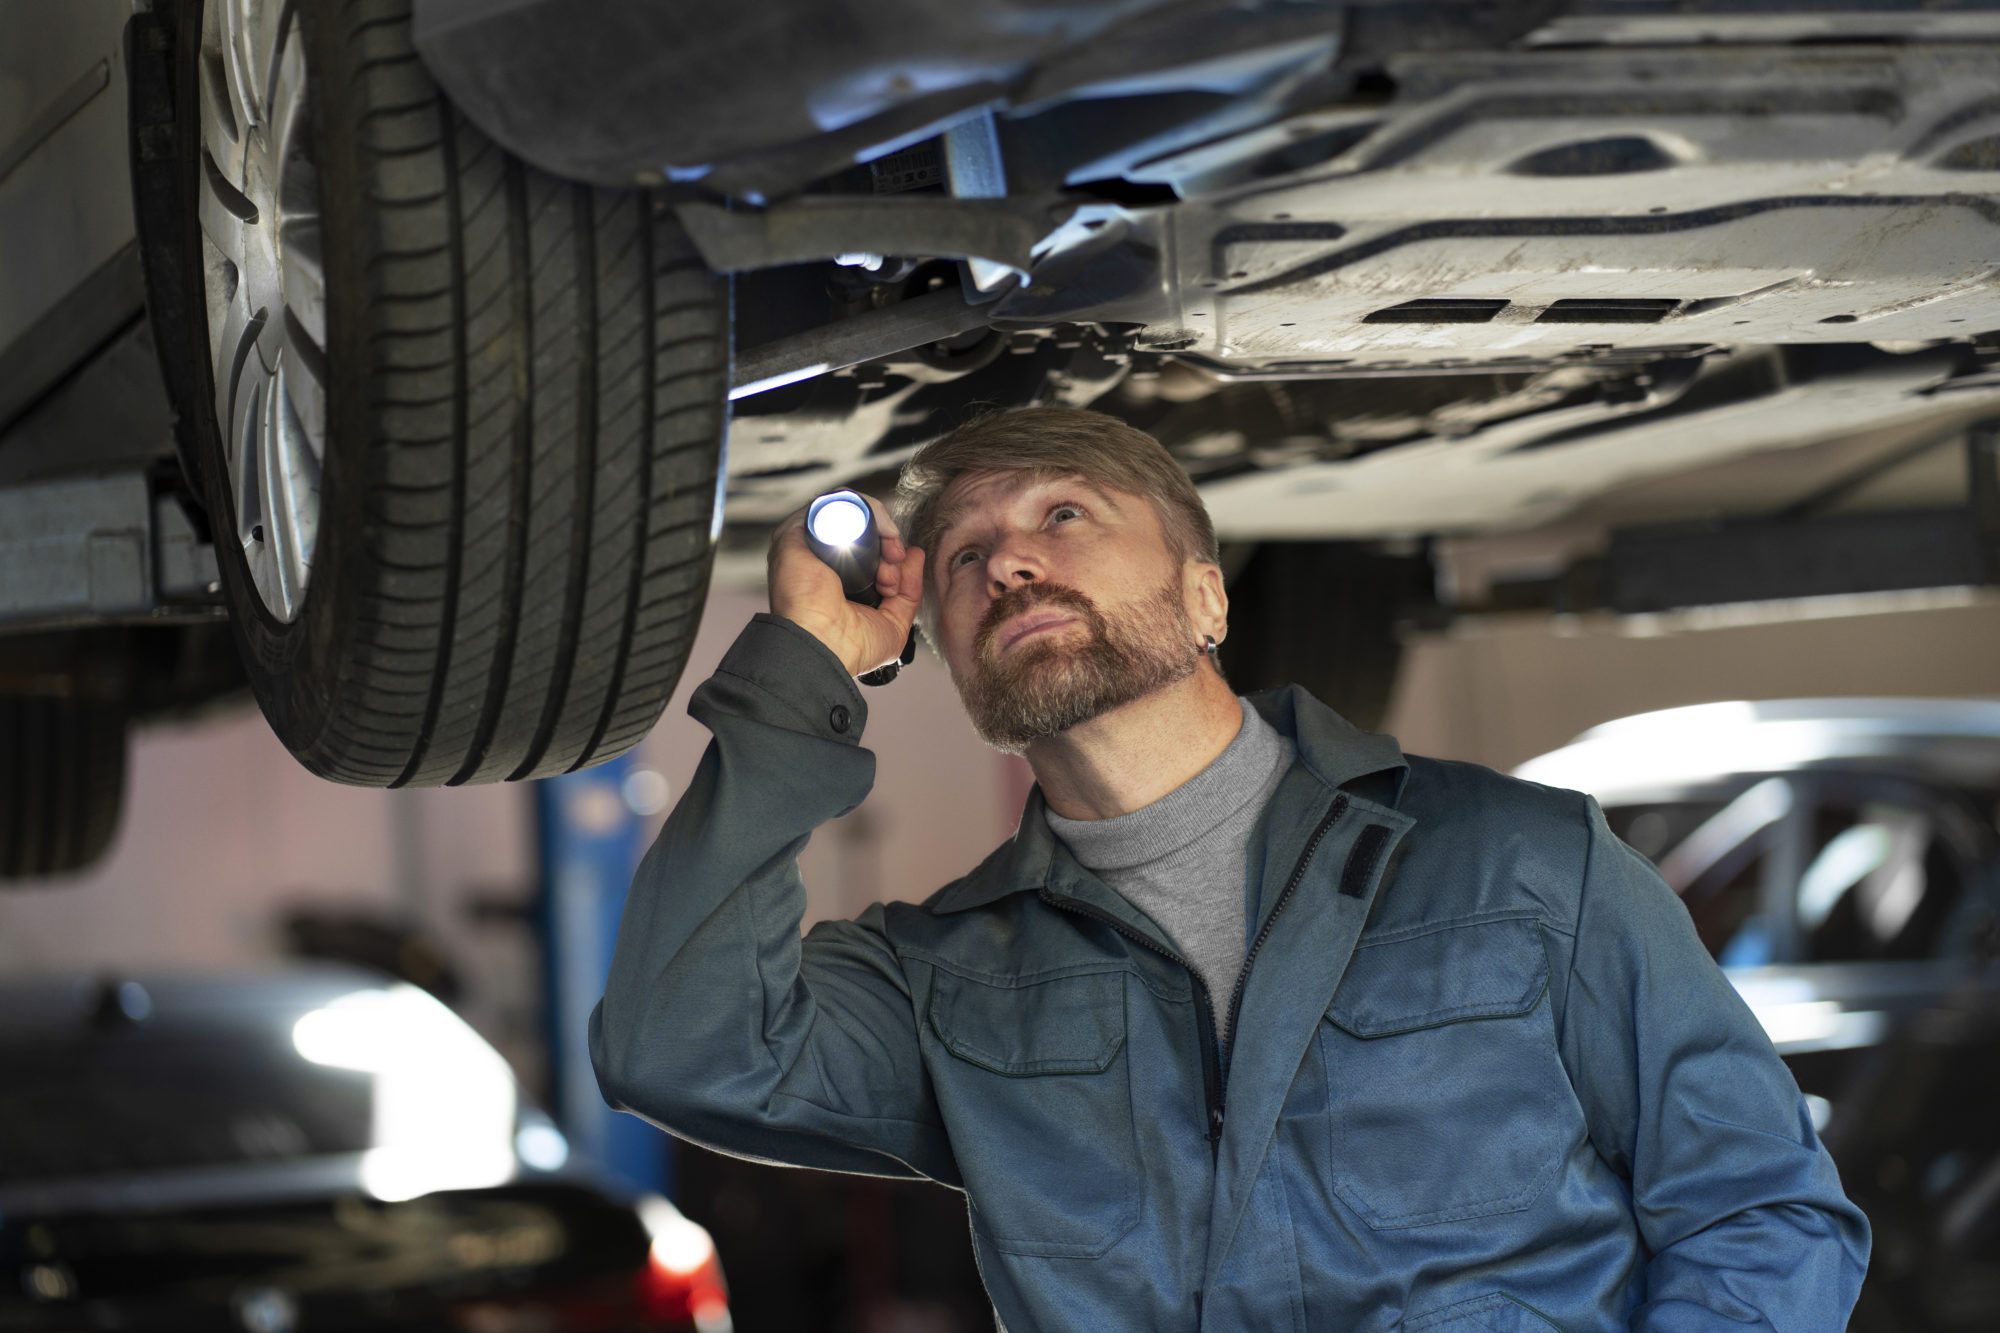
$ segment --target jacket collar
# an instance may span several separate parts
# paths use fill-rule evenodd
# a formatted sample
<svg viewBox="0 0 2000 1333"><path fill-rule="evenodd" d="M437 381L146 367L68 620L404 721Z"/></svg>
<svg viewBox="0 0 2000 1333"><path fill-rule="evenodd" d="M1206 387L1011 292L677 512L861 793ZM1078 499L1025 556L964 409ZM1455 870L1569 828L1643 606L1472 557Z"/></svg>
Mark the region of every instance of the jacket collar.
<svg viewBox="0 0 2000 1333"><path fill-rule="evenodd" d="M1394 737L1360 730L1298 685L1246 695L1266 721L1293 740L1297 750L1296 765L1303 767L1331 789L1346 789L1392 807L1398 803L1409 771L1406 759ZM935 914L955 913L980 907L1017 892L1035 892L1048 885L1057 862L1069 859L1047 824L1045 801L1038 785L1030 792L1015 834L969 874L940 891L927 906Z"/></svg>

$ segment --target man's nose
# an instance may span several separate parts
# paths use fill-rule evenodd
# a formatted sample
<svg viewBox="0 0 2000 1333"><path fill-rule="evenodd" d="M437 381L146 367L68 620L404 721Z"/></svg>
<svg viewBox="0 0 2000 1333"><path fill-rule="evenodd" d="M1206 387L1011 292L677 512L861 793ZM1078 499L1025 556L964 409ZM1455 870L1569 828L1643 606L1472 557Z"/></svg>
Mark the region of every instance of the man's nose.
<svg viewBox="0 0 2000 1333"><path fill-rule="evenodd" d="M989 578L992 592L996 595L1026 583L1044 581L1048 575L1043 563L1029 543L1013 539L997 543L988 559Z"/></svg>

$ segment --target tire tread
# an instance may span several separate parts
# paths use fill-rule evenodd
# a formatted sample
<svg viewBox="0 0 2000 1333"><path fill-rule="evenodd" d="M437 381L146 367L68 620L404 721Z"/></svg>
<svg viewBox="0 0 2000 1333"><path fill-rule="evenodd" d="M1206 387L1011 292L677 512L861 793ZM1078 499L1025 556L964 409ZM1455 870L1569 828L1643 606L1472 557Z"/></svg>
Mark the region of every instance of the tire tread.
<svg viewBox="0 0 2000 1333"><path fill-rule="evenodd" d="M664 709L693 639L713 554L709 517L727 412L728 312L725 286L702 266L672 217L646 192L608 190L557 180L513 158L455 111L434 86L410 42L408 0L352 0L299 11L353 169L353 216L366 223L343 256L356 296L340 349L356 363L346 452L329 463L329 490L348 486L353 530L322 534L323 550L339 540L338 639L253 679L281 738L313 772L360 786L428 786L545 776L608 759L636 744ZM708 506L685 504L699 488Z"/></svg>

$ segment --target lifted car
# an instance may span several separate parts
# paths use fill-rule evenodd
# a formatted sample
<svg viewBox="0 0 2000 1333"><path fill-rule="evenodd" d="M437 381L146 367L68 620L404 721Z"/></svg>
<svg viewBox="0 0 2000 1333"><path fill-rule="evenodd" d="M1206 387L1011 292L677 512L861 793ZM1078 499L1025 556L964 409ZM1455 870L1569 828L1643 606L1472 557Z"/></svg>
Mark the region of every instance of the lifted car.
<svg viewBox="0 0 2000 1333"><path fill-rule="evenodd" d="M1097 406L1154 431L1196 476L1225 540L1237 618L1224 658L1241 685L1298 678L1365 725L1380 716L1397 663L1396 622L1497 605L1632 611L1811 595L1989 584L2000 561L2000 488L1988 420L2000 418L2000 8L1975 4L1871 10L1807 3L1323 3L1319 0L782 0L762 5L605 0L162 0L0 4L19 99L0 105L0 232L18 263L0 281L0 648L55 665L3 676L21 736L122 728L131 688L82 689L66 660L130 661L145 637L227 629L273 730L317 774L372 786L538 777L619 754L651 728L677 680L713 569L750 580L771 523L833 485L883 486L918 443L984 407L1033 402ZM42 874L79 865L101 838L41 846L24 818L0 840L0 870ZM62 743L9 745L0 790L116 791L53 780ZM183 700L223 684L193 672ZM109 828L99 808L62 826Z"/></svg>

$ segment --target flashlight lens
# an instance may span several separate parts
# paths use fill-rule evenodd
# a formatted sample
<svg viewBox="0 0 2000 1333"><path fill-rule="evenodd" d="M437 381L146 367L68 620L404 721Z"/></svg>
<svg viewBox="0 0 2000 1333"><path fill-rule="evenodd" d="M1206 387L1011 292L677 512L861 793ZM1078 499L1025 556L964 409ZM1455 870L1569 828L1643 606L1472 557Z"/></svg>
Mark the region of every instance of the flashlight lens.
<svg viewBox="0 0 2000 1333"><path fill-rule="evenodd" d="M863 536L867 529L869 516L862 506L848 499L834 499L819 507L811 517L810 522L814 536L824 543L835 546L851 544Z"/></svg>

